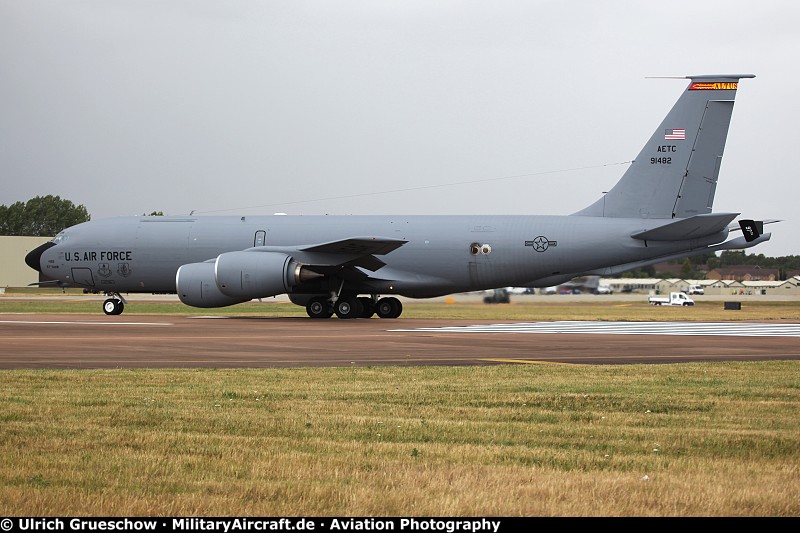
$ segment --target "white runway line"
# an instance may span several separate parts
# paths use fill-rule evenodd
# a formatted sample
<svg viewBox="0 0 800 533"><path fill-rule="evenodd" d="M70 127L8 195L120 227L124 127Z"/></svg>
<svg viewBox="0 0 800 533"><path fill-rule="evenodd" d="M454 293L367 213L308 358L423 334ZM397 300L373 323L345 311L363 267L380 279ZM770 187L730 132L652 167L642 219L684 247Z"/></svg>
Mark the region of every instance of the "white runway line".
<svg viewBox="0 0 800 533"><path fill-rule="evenodd" d="M482 333L548 333L644 335L711 336L769 336L800 337L800 324L738 323L670 322L606 322L584 321L562 321L558 322L544 322L457 326L433 328L394 329L388 331L399 332Z"/></svg>
<svg viewBox="0 0 800 533"><path fill-rule="evenodd" d="M92 326L97 325L122 325L145 326L169 326L174 324L159 322L104 322L82 321L38 321L16 320L0 320L0 323L7 324L37 324L60 325L88 325Z"/></svg>

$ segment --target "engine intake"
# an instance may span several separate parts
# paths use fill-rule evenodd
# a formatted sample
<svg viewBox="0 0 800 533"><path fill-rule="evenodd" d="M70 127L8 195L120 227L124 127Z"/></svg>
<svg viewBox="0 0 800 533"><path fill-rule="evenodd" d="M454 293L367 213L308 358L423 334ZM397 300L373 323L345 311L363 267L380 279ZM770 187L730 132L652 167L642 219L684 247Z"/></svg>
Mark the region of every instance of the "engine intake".
<svg viewBox="0 0 800 533"><path fill-rule="evenodd" d="M179 298L184 304L201 308L211 308L228 306L248 301L249 298L237 298L222 294L216 284L214 273L215 263L195 263L183 265L178 269L176 277L176 287Z"/></svg>

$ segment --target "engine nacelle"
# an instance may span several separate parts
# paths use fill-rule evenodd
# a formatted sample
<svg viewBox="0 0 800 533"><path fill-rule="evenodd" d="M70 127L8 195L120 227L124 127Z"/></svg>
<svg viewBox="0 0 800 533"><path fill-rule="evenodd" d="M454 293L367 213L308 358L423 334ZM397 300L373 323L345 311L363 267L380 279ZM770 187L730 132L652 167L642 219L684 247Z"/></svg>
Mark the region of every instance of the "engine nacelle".
<svg viewBox="0 0 800 533"><path fill-rule="evenodd" d="M215 263L215 278L217 286L220 292L231 297L252 299L272 296L289 292L291 287L298 283L299 273L302 267L286 254L274 252L252 252L238 251L225 253L218 256Z"/></svg>
<svg viewBox="0 0 800 533"><path fill-rule="evenodd" d="M183 303L194 307L205 308L222 307L241 303L252 299L243 297L232 297L222 293L217 286L214 274L215 263L194 263L183 265L178 269L176 277L176 285L178 296Z"/></svg>

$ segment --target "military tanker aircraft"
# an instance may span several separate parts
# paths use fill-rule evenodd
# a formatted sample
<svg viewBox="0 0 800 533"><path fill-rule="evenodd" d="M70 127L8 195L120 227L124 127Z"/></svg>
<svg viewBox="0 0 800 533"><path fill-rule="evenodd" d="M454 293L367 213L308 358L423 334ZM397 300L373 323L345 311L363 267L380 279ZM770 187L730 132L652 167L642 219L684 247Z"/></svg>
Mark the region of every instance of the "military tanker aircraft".
<svg viewBox="0 0 800 533"><path fill-rule="evenodd" d="M569 215L443 215L303 216L127 216L86 222L66 229L25 256L27 264L57 284L107 293L103 308L105 314L120 315L128 293L176 293L184 304L201 308L216 308L283 294L314 318L397 318L403 310L399 297L425 298L505 287L550 287L580 276L611 276L652 264L715 251L748 248L771 239L762 229L765 222L745 218L733 223L740 213L713 213L712 208L736 92L741 79L755 77L751 74L686 76L688 86L616 184L592 204Z"/></svg>

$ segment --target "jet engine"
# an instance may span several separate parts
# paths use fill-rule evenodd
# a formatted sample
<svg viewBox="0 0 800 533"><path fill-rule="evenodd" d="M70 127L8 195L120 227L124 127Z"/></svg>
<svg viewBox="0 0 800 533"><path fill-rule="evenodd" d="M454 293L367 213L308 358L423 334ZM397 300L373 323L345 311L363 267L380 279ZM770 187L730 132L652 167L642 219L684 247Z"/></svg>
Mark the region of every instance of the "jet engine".
<svg viewBox="0 0 800 533"><path fill-rule="evenodd" d="M181 266L177 272L176 285L179 298L183 303L196 307L221 307L244 302L253 299L272 296L289 292L293 286L321 275L308 269L286 254L274 252L252 252L239 251L220 254L214 262L196 263Z"/></svg>
<svg viewBox="0 0 800 533"><path fill-rule="evenodd" d="M215 263L209 262L205 263L196 263L183 265L178 269L176 277L176 287L179 298L184 304L201 308L207 308L222 307L244 302L248 298L236 298L225 295L217 287L214 274Z"/></svg>

